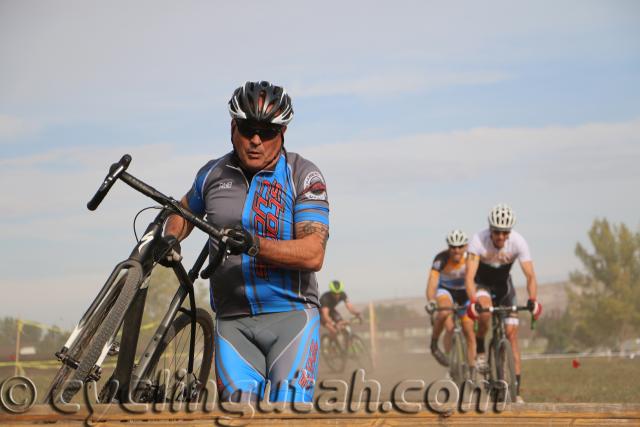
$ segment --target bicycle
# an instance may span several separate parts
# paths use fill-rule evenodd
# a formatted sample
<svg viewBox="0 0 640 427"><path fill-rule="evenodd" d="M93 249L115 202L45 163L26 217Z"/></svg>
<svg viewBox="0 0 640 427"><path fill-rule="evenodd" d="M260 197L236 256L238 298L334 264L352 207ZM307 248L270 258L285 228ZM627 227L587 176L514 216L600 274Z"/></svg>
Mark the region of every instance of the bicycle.
<svg viewBox="0 0 640 427"><path fill-rule="evenodd" d="M322 355L329 368L334 372L343 372L349 359L353 360L362 368L369 372L373 367L373 362L369 351L364 341L358 334L353 331L351 326L354 322L354 319L349 319L335 337L328 333L323 333L321 337L321 348ZM360 318L357 318L359 323L363 323Z"/></svg>
<svg viewBox="0 0 640 427"><path fill-rule="evenodd" d="M433 310L429 310L427 306L425 309L430 315L432 326L435 320L433 314L437 311L449 311L453 312L454 326L451 339L451 346L449 354L449 375L454 382L459 385L471 377L471 372L468 360L467 344L462 331L462 317L459 313L465 311L467 306L455 304L450 307L438 307Z"/></svg>
<svg viewBox="0 0 640 427"><path fill-rule="evenodd" d="M491 389L497 391L497 400L503 400L507 392L511 398L511 391L516 390L517 382L515 370L515 362L513 350L511 344L507 338L504 325L504 320L509 314L521 311L529 311L528 306L514 306L493 306L486 308L480 307L476 308L478 313L490 312L492 315L492 337L489 346L488 371L484 373L485 379L489 382ZM531 329L535 328L535 322L532 312ZM506 382L506 391L502 386Z"/></svg>
<svg viewBox="0 0 640 427"><path fill-rule="evenodd" d="M118 356L114 372L99 393L99 402L123 401L156 402L171 398L189 401L202 397L200 392L209 377L213 356L213 319L204 309L196 307L193 283L199 275L207 279L223 260L226 247L226 238L219 230L180 205L178 201L165 195L126 172L132 157L126 154L118 162L113 164L99 189L87 204L89 210L95 210L118 179L159 203L159 213L149 225L127 259L117 264L94 300L86 311L62 348L54 354L63 365L54 377L45 396L45 403L69 402L87 381L98 381L101 377L103 363L108 354ZM208 241L188 274L180 261L166 262L165 257L173 247L170 241L162 237L163 225L171 214L180 215L195 226L220 242L219 251L210 261L209 266L200 272L208 254ZM135 358L150 273L159 262L172 268L180 284L155 332L135 365ZM159 367L167 367L167 358L176 376L174 385L188 383L178 391L169 390L171 379L157 376ZM115 337L122 328L121 343L115 342ZM187 356L185 335L189 325ZM181 307L188 297L189 309Z"/></svg>

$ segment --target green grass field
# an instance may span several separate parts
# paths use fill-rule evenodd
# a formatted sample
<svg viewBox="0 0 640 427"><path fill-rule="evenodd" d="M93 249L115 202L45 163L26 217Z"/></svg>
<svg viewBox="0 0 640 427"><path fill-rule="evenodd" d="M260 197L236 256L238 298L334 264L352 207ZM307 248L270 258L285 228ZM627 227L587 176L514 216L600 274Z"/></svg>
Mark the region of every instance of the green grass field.
<svg viewBox="0 0 640 427"><path fill-rule="evenodd" d="M591 402L614 403L640 403L640 356L633 359L612 357L614 358L576 358L581 365L577 368L572 367L572 359L527 360L523 362L522 395L526 402L549 402L570 403Z"/></svg>

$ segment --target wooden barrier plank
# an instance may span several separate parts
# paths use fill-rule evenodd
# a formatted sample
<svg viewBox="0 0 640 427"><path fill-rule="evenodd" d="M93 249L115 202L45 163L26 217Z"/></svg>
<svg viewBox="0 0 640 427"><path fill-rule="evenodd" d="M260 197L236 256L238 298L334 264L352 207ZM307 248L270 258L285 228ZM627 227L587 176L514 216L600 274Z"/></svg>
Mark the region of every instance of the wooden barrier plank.
<svg viewBox="0 0 640 427"><path fill-rule="evenodd" d="M233 424L244 423L251 425L271 425L275 422L285 426L305 425L310 426L347 425L362 426L384 425L393 426L420 425L511 425L516 424L520 426L549 425L640 425L640 405L634 404L527 404L514 406L500 414L492 411L481 413L474 411L463 413L457 412L448 417L428 411L423 411L416 414L405 414L398 411L369 413L363 411L355 413L326 413L314 412L303 414L293 412L258 414L252 418L245 418L219 411L207 413L201 410L196 412L151 412L135 414L124 411L116 405L98 405L90 418L95 425L122 425L120 421L127 421L128 426L152 424L156 426L173 424L198 425L211 425L214 420L223 418L236 420ZM57 422L56 426L72 425L76 426L84 422L90 414L86 407L74 414L62 414L45 405L36 405L25 414L13 414L0 411L0 422L4 425L31 425L44 422Z"/></svg>

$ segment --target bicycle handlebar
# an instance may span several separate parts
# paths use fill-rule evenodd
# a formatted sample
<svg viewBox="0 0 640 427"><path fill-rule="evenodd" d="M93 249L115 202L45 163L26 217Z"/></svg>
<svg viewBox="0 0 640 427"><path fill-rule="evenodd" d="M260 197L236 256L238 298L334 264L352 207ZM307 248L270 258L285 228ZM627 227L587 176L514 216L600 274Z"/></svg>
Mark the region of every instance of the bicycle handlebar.
<svg viewBox="0 0 640 427"><path fill-rule="evenodd" d="M512 313L522 311L530 311L529 307L525 306L518 306L515 305L511 306L498 306L496 307L492 306L487 308L479 307L477 309L478 313L490 312L491 313ZM536 320L531 312L531 322L530 326L531 330L534 330L536 326Z"/></svg>
<svg viewBox="0 0 640 427"><path fill-rule="evenodd" d="M219 238L223 235L220 230L197 216L187 209L174 199L165 195L154 188L126 172L125 171L128 167L131 161L131 155L125 154L119 161L111 166L109 172L104 181L92 199L88 202L87 207L90 210L95 210L104 198L117 179L120 179L135 190L140 192L164 206L194 225L197 228L214 237Z"/></svg>
<svg viewBox="0 0 640 427"><path fill-rule="evenodd" d="M493 313L510 313L520 311L529 311L529 308L526 306L518 306L514 305L512 306L491 306L486 308L480 307L477 308L477 312L480 313L488 312Z"/></svg>
<svg viewBox="0 0 640 427"><path fill-rule="evenodd" d="M132 159L130 155L126 154L122 156L119 162L112 164L108 173L103 182L91 200L87 204L87 208L93 212L98 207L113 185L118 178L128 167Z"/></svg>

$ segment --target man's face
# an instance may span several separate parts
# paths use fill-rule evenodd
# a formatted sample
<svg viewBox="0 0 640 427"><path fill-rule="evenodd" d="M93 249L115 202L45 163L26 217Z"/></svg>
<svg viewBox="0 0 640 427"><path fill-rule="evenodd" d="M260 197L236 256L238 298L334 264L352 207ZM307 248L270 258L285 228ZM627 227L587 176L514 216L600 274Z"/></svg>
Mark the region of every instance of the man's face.
<svg viewBox="0 0 640 427"><path fill-rule="evenodd" d="M491 230L490 234L493 245L498 249L502 249L505 245L506 242L509 237L510 231L503 231L492 229Z"/></svg>
<svg viewBox="0 0 640 427"><path fill-rule="evenodd" d="M286 127L277 128L272 126L265 126L264 124L233 120L231 125L232 127L232 142L243 168L250 172L254 173L274 165L277 161L277 155L280 151L283 143L283 136L286 131Z"/></svg>
<svg viewBox="0 0 640 427"><path fill-rule="evenodd" d="M459 263L462 259L467 249L467 245L464 245L460 246L449 246L449 256L454 263Z"/></svg>

